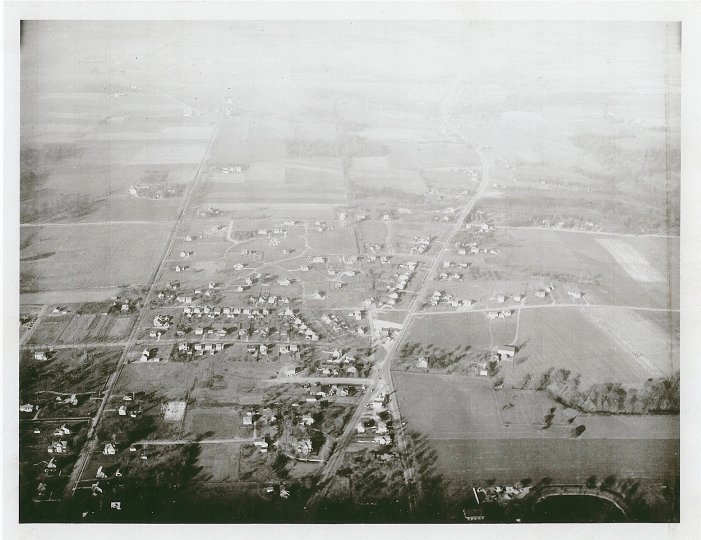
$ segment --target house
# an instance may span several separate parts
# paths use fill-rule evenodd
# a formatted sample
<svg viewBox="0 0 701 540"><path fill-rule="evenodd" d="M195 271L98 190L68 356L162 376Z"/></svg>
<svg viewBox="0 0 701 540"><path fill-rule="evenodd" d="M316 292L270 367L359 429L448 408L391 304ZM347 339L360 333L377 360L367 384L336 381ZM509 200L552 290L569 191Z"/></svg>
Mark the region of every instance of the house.
<svg viewBox="0 0 701 540"><path fill-rule="evenodd" d="M110 504L110 509L121 510L121 502L119 501L111 501Z"/></svg>
<svg viewBox="0 0 701 540"><path fill-rule="evenodd" d="M104 455L115 455L116 451L116 450L115 446L111 443L107 443L104 447L103 452Z"/></svg>
<svg viewBox="0 0 701 540"><path fill-rule="evenodd" d="M420 357L417 361L416 364L417 368L422 369L427 369L428 367L428 362L424 357Z"/></svg>
<svg viewBox="0 0 701 540"><path fill-rule="evenodd" d="M48 359L48 357L45 351L35 351L34 354L34 359L36 360L43 361Z"/></svg>
<svg viewBox="0 0 701 540"><path fill-rule="evenodd" d="M582 298L582 293L579 291L568 291L568 295L573 298L575 299L579 299Z"/></svg>
<svg viewBox="0 0 701 540"><path fill-rule="evenodd" d="M197 327L195 330L195 335L203 335L204 331L205 330L201 327Z"/></svg>
<svg viewBox="0 0 701 540"><path fill-rule="evenodd" d="M546 296L546 292L543 290L538 290L540 291L536 291L535 296L540 299L544 299Z"/></svg>
<svg viewBox="0 0 701 540"><path fill-rule="evenodd" d="M170 325L170 321L171 317L166 315L157 315L153 320L153 326L157 328L163 328L168 329Z"/></svg>
<svg viewBox="0 0 701 540"><path fill-rule="evenodd" d="M307 414L302 416L300 424L304 426L309 426L314 424L314 419L311 415Z"/></svg>
<svg viewBox="0 0 701 540"><path fill-rule="evenodd" d="M289 286L291 282L290 281L289 279L281 279L277 281L280 286Z"/></svg>
<svg viewBox="0 0 701 540"><path fill-rule="evenodd" d="M297 448L297 452L304 455L308 455L312 450L312 444L310 439L306 438L298 441Z"/></svg>
<svg viewBox="0 0 701 540"><path fill-rule="evenodd" d="M50 444L47 449L48 453L52 453L61 454L66 453L68 445L67 441L55 441Z"/></svg>
<svg viewBox="0 0 701 540"><path fill-rule="evenodd" d="M252 413L248 412L243 418L243 425L246 426L250 426L253 424L253 420Z"/></svg>
<svg viewBox="0 0 701 540"><path fill-rule="evenodd" d="M30 413L34 411L34 406L31 404L25 404L20 406L20 412L23 412Z"/></svg>
<svg viewBox="0 0 701 540"><path fill-rule="evenodd" d="M506 299L505 295L501 294L499 296L498 294L497 301L499 303L504 303Z"/></svg>
<svg viewBox="0 0 701 540"><path fill-rule="evenodd" d="M490 311L487 314L488 319L492 320L498 318L498 314L499 313Z"/></svg>
<svg viewBox="0 0 701 540"><path fill-rule="evenodd" d="M499 355L503 358L510 358L514 356L517 349L513 346L505 345L507 346L502 346L498 348L497 353Z"/></svg>
<svg viewBox="0 0 701 540"><path fill-rule="evenodd" d="M268 449L269 446L267 442L263 441L256 441L255 440L254 445L260 449L261 453L267 453Z"/></svg>
<svg viewBox="0 0 701 540"><path fill-rule="evenodd" d="M118 410L118 414L121 416L126 416L127 414L127 408L125 405L121 405Z"/></svg>
<svg viewBox="0 0 701 540"><path fill-rule="evenodd" d="M515 300L513 301L520 302L522 299L522 295L520 294L515 294L513 298Z"/></svg>

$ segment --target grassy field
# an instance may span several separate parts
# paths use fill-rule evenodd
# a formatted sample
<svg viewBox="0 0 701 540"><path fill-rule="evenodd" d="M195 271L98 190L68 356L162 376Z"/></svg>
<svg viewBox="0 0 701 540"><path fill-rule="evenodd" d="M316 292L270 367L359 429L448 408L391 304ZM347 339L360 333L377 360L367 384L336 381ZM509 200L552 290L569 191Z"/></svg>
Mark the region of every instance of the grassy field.
<svg viewBox="0 0 701 540"><path fill-rule="evenodd" d="M505 363L501 372L507 383L516 383L529 373L535 377L550 368L564 368L580 374L583 386L596 382L620 382L627 383L642 382L655 374L633 355L629 346L617 339L615 335L601 329L600 325L583 310L572 308L522 310L517 345L519 352L514 362ZM648 350L643 346L645 329L628 326L625 330L629 337L633 331L639 339L630 345L654 358L655 350ZM617 326L625 327L625 321L619 321Z"/></svg>
<svg viewBox="0 0 701 540"><path fill-rule="evenodd" d="M497 319L493 321L488 320L484 312L465 313L419 316L414 319L407 335L407 342L417 342L425 344L440 344L442 348L452 349L458 346L471 345L474 350L490 351L493 347L511 343L515 335L516 326L515 315L508 319Z"/></svg>
<svg viewBox="0 0 701 540"><path fill-rule="evenodd" d="M540 230L511 230L504 234L498 233L499 254L488 259L494 269L499 269L505 276L524 277L539 275L547 279L578 284L582 291L586 293L591 303L617 304L677 309L679 305L679 240L647 237L626 238L622 241L633 249L664 279L660 282L640 282L633 279L597 241L600 237L596 235Z"/></svg>
<svg viewBox="0 0 701 540"><path fill-rule="evenodd" d="M507 485L528 478L538 481L545 477L550 477L557 483L583 483L591 474L603 479L610 475L662 481L669 481L679 474L679 439L567 439L520 438L516 439L498 439L441 440L431 441L438 455L438 465L450 482L458 486L486 484L490 479Z"/></svg>
<svg viewBox="0 0 701 540"><path fill-rule="evenodd" d="M163 248L171 228L171 224L134 225L110 224L91 227L81 226L43 227L37 232L30 234L23 229L21 233L22 248L21 255L24 259L40 253L55 252L52 256L40 260L23 262L21 266L20 287L21 292L31 292L52 289L72 289L105 287L147 282L158 261L153 255Z"/></svg>
<svg viewBox="0 0 701 540"><path fill-rule="evenodd" d="M556 422L550 429L545 430L536 422L517 423L512 413L501 413L501 400L497 401L488 380L424 374L394 373L394 377L401 409L408 428L426 434L437 453L437 467L453 488L483 483L491 479L499 483L512 483L528 477L536 481L548 475L558 482L580 482L593 474L602 478L611 474L661 480L672 477L679 472L679 418L671 416L607 417L578 416L575 423L587 425L586 433L579 439L571 439L571 425ZM501 420L515 422L506 426ZM559 417L563 418L563 411L558 411ZM547 402L539 405L547 409ZM541 393L536 397L547 399Z"/></svg>
<svg viewBox="0 0 701 540"><path fill-rule="evenodd" d="M196 437L201 436L209 438L233 438L239 436L241 424L241 416L237 410L229 407L223 408L199 408L195 407L187 410L183 426L184 432Z"/></svg>

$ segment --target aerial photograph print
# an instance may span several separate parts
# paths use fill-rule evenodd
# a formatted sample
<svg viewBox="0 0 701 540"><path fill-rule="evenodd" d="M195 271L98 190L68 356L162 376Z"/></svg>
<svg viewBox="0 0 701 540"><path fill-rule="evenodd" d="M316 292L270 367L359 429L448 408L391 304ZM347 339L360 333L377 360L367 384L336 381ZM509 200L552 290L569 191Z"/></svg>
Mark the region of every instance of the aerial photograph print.
<svg viewBox="0 0 701 540"><path fill-rule="evenodd" d="M17 520L20 524L457 524L474 532L480 524L513 524L512 535L534 523L680 523L680 265L682 24L668 21L398 20L25 20L19 24L18 226L19 230L19 346L16 350L18 400L6 405L18 425Z"/></svg>

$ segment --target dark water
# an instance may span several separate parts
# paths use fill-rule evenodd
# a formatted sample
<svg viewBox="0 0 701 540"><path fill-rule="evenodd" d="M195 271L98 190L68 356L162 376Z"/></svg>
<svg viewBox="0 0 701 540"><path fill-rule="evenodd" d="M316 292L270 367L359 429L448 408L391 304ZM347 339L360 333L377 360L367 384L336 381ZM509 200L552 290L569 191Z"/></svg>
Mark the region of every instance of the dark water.
<svg viewBox="0 0 701 540"><path fill-rule="evenodd" d="M541 522L565 522L586 523L621 522L627 521L624 516L613 504L606 500L591 496L568 495L566 496L554 496L546 498L535 507L528 521Z"/></svg>

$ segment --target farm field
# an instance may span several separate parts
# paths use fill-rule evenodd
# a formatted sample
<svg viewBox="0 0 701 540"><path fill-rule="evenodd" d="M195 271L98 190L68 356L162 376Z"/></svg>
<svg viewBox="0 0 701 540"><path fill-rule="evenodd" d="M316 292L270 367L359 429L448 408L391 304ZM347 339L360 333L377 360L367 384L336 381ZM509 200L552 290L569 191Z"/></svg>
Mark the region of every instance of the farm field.
<svg viewBox="0 0 701 540"><path fill-rule="evenodd" d="M91 227L88 235L84 226L41 227L38 231L21 230L21 240L24 246L20 253L24 259L43 253L53 254L39 260L22 262L20 288L21 293L46 290L112 287L126 284L147 282L158 261L153 255L163 249L172 226L168 224L136 225L111 224Z"/></svg>
<svg viewBox="0 0 701 540"><path fill-rule="evenodd" d="M626 251L636 253L639 260L644 260L656 274L662 277L664 281L636 281L598 241L600 237L595 234L581 234L548 230L534 230L510 229L504 236L498 231L498 243L502 244L499 254L488 259L493 267L520 276L540 275L550 279L579 283L582 291L586 293L590 303L679 309L679 240L653 237L627 237L619 241L627 245Z"/></svg>
<svg viewBox="0 0 701 540"><path fill-rule="evenodd" d="M589 312L598 308L579 309L575 308L523 309L520 315L518 339L516 345L519 349L516 359L503 366L502 373L507 383L517 384L528 372L534 377L551 368L564 368L580 374L583 387L598 382L639 383L657 375L645 362L635 357L634 352L639 346L636 341L628 345L618 339L619 331L613 334L601 329L597 321L590 318ZM653 357L654 352L640 347L653 362L662 363L663 359ZM644 340L645 328L640 328L640 340ZM631 328L626 328L626 332L630 339Z"/></svg>
<svg viewBox="0 0 701 540"><path fill-rule="evenodd" d="M408 331L406 341L427 344L432 344L436 343L447 349L452 349L458 346L471 345L473 350L490 351L494 347L511 343L515 337L516 327L515 315L507 319L498 319L490 321L484 312L471 313L457 313L433 315L419 315L414 318Z"/></svg>
<svg viewBox="0 0 701 540"><path fill-rule="evenodd" d="M525 478L531 478L536 482L545 477L551 477L555 483L584 483L591 474L603 479L611 474L621 478L627 477L665 482L679 474L679 438L664 439L632 438L569 439L521 438L516 439L502 438L496 439L435 440L431 442L437 453L437 465L455 489L473 485L485 485L492 478L499 484L513 484Z"/></svg>
<svg viewBox="0 0 701 540"><path fill-rule="evenodd" d="M537 481L547 475L560 482L582 482L593 473L602 478L610 474L662 480L679 473L679 417L640 416L635 418L580 415L576 421L588 427L580 439L570 439L571 424L555 425L546 431L536 424L503 424L499 407L489 380L473 378L394 372L393 376L397 388L399 404L409 428L426 434L437 453L437 467L453 487L485 483L490 479L506 484L530 477Z"/></svg>

